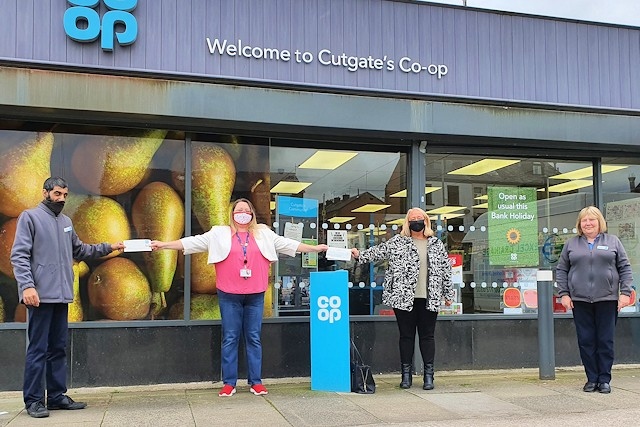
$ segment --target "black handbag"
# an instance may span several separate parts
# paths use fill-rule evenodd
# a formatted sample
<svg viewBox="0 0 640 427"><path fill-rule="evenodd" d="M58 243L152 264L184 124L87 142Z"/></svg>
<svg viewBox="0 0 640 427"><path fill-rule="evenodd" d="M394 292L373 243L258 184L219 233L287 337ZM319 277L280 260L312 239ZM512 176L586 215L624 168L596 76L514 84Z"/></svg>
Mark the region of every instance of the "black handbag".
<svg viewBox="0 0 640 427"><path fill-rule="evenodd" d="M351 391L356 393L365 394L371 394L375 393L375 382L369 365L365 365L359 352L353 341L351 341Z"/></svg>

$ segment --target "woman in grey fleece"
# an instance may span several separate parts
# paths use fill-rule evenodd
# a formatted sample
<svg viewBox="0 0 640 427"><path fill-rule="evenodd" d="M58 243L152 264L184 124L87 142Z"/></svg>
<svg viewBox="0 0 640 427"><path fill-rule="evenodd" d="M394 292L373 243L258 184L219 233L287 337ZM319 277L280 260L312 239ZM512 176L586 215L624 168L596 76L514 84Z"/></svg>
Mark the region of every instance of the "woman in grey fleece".
<svg viewBox="0 0 640 427"><path fill-rule="evenodd" d="M578 235L568 240L564 245L556 271L556 279L562 304L568 311L572 309L581 358L588 379L582 391L591 392L610 393L611 370L614 358L614 336L618 311L631 303L632 269L623 245L617 237L607 233L606 221L598 208L590 206L580 210L576 226Z"/></svg>

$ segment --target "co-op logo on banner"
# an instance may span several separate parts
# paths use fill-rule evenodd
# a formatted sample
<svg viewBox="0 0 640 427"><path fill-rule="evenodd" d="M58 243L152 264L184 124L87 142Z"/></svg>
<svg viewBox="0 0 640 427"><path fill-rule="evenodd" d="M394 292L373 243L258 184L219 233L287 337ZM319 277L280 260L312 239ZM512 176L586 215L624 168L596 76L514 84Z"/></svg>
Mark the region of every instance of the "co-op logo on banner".
<svg viewBox="0 0 640 427"><path fill-rule="evenodd" d="M336 296L320 296L317 300L318 309L317 316L320 321L327 321L331 323L341 320L342 315L340 307L341 305L341 301L340 297Z"/></svg>
<svg viewBox="0 0 640 427"><path fill-rule="evenodd" d="M114 38L121 46L133 44L137 40L138 28L137 20L131 12L136 8L138 0L68 0L70 7L64 13L63 22L66 35L77 42L92 42L101 38L101 48L106 51L112 51L114 47ZM96 8L101 3L105 5L108 10L101 18Z"/></svg>

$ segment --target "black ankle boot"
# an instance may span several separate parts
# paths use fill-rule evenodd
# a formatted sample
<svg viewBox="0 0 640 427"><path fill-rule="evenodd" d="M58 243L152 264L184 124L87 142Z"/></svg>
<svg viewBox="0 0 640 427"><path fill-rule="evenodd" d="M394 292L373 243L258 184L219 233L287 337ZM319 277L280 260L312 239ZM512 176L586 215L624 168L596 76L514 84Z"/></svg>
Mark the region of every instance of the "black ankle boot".
<svg viewBox="0 0 640 427"><path fill-rule="evenodd" d="M411 364L401 364L401 379L400 388L405 389L409 389L412 385L412 368Z"/></svg>
<svg viewBox="0 0 640 427"><path fill-rule="evenodd" d="M429 363L425 365L424 370L424 381L423 390L430 390L434 389L434 365L433 363Z"/></svg>

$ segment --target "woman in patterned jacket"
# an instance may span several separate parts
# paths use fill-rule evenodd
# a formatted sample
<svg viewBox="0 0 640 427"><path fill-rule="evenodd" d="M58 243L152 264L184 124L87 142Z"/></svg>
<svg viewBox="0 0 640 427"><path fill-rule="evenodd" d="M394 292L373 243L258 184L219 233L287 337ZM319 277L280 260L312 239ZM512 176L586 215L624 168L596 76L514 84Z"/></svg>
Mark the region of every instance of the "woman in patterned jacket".
<svg viewBox="0 0 640 427"><path fill-rule="evenodd" d="M402 378L399 386L404 389L410 388L412 384L412 367L416 329L419 336L419 345L424 365L424 390L434 389L434 367L435 345L434 334L439 307L443 299L447 306L451 304L454 296L451 280L451 267L444 244L434 235L428 215L421 208L412 208L407 212L401 232L387 241L360 252L355 248L351 249L353 256L361 263L388 259L388 265L383 285L383 303L394 309L400 336L399 343Z"/></svg>

